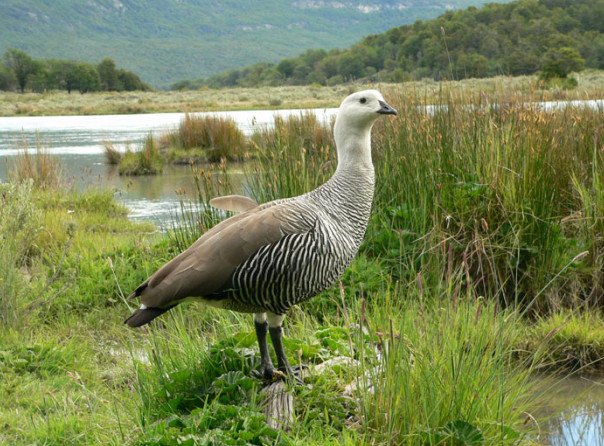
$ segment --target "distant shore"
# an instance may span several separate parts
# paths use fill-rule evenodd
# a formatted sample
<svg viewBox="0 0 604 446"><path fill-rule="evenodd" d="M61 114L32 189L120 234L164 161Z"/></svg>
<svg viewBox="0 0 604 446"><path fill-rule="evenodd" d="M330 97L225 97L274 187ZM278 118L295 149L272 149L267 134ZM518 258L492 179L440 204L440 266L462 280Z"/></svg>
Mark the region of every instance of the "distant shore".
<svg viewBox="0 0 604 446"><path fill-rule="evenodd" d="M21 116L86 115L218 111L264 109L293 109L337 107L341 99L352 91L367 88L378 88L386 94L403 94L411 97L426 98L431 102L437 102L439 95L470 90L487 94L524 94L537 96L542 100L593 99L604 97L604 71L587 70L575 75L579 85L570 91L554 88L544 90L539 88L536 76L500 77L480 79L468 79L460 81L439 81L428 80L400 83L349 84L333 86L321 86L317 85L273 87L214 89L177 91L73 93L69 94L62 91L39 93L26 93L0 92L0 117Z"/></svg>

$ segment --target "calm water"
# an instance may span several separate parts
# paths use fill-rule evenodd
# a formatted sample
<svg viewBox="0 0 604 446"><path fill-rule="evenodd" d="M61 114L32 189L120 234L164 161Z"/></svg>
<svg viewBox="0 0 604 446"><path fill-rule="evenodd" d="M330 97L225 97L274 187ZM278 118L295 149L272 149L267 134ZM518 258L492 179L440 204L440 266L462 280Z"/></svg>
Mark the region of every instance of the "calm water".
<svg viewBox="0 0 604 446"><path fill-rule="evenodd" d="M604 378L573 377L557 381L550 378L543 378L542 382L544 406L533 414L539 424L539 443L554 446L604 446Z"/></svg>
<svg viewBox="0 0 604 446"><path fill-rule="evenodd" d="M179 202L177 191L183 191L190 194L195 190L189 166L167 166L162 176L119 177L116 167L105 164L103 141L110 141L119 149L124 150L129 143L134 148L149 134L159 134L175 128L184 117L184 113L159 113L157 114L78 116L21 117L0 118L0 181L6 181L15 156L26 147L34 148L39 145L58 158L63 168L66 179L80 190L90 187L98 187L113 190L117 199L123 203L131 210L130 219L150 219L162 227L170 226ZM275 116L286 116L300 114L302 110L261 110L208 113L214 115L232 117L243 132L249 136L254 130L272 126ZM307 111L314 113L323 122L328 122L335 113L336 109L315 109ZM236 168L231 176L235 186L243 183L243 173Z"/></svg>

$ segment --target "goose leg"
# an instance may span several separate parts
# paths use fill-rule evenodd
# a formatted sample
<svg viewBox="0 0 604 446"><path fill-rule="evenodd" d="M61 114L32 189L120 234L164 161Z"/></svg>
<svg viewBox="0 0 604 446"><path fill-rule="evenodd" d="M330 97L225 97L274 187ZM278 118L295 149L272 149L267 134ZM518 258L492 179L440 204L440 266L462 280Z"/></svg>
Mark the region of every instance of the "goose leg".
<svg viewBox="0 0 604 446"><path fill-rule="evenodd" d="M283 345L282 338L282 323L284 319L285 315L277 315L269 312L267 315L269 331L277 359L278 367L278 371L281 372L287 376L294 378L298 384L304 384L299 375L290 365L287 359Z"/></svg>
<svg viewBox="0 0 604 446"><path fill-rule="evenodd" d="M274 374L274 367L268 349L267 338L268 324L266 320L266 313L254 313L254 322L256 334L258 342L261 359L261 367L259 372L260 378L267 380L272 379Z"/></svg>

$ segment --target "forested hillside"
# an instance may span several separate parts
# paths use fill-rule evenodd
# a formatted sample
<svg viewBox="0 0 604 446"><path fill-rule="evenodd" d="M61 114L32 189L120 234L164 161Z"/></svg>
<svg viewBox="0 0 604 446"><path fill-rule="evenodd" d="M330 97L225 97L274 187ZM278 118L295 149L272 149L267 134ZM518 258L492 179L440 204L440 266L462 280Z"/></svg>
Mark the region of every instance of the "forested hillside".
<svg viewBox="0 0 604 446"><path fill-rule="evenodd" d="M446 13L435 19L398 27L381 34L369 36L347 50L309 50L298 57L285 59L275 64L265 63L221 74L196 83L214 86L246 86L318 83L323 84L335 84L362 78L386 81L398 81L428 77L439 79L456 79L492 76L500 74L518 75L534 73L543 69L562 74L583 67L604 68L604 0L522 0L506 4L489 4L481 8L471 7L465 10Z"/></svg>
<svg viewBox="0 0 604 446"><path fill-rule="evenodd" d="M179 80L205 77L230 69L241 67L261 61L275 61L298 54L308 48L333 48L349 46L362 37L422 18L432 18L447 10L485 3L485 0L374 0L367 1L261 0L252 2L191 0L2 0L0 8L0 55L10 48L18 48L37 58L55 58L96 62L102 57L110 57L126 69L140 74L142 78L156 86L164 86Z"/></svg>

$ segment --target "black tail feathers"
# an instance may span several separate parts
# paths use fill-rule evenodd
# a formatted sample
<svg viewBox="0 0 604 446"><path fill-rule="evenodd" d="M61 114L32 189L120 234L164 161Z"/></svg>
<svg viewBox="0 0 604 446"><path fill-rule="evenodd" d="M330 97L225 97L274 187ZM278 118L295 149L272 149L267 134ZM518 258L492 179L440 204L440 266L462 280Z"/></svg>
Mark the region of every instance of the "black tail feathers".
<svg viewBox="0 0 604 446"><path fill-rule="evenodd" d="M155 308L137 309L129 318L124 321L128 326L133 327L139 327L144 325L148 323L157 317L174 307L172 306L165 308Z"/></svg>

